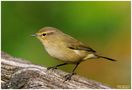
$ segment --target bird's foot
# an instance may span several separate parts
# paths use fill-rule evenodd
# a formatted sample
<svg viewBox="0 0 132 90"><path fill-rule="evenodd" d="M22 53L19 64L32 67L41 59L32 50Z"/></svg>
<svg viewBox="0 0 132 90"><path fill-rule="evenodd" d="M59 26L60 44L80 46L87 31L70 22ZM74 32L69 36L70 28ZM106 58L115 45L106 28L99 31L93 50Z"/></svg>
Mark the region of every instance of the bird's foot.
<svg viewBox="0 0 132 90"><path fill-rule="evenodd" d="M48 67L47 70L53 69L52 70L57 69L57 67L55 66L52 67Z"/></svg>
<svg viewBox="0 0 132 90"><path fill-rule="evenodd" d="M64 76L65 78L64 82L72 79L70 78L77 73L72 72L74 73L70 73Z"/></svg>

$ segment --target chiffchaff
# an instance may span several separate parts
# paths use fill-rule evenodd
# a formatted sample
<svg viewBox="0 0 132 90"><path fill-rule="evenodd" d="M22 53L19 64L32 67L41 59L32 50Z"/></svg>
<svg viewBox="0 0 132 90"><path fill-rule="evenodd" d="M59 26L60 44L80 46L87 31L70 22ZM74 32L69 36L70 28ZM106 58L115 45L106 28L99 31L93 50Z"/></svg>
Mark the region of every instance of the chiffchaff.
<svg viewBox="0 0 132 90"><path fill-rule="evenodd" d="M70 36L64 33L56 28L50 27L45 27L41 29L37 32L38 33L32 35L32 36L36 36L41 42L50 56L51 56L62 61L65 61L63 62L65 63L61 64L51 67L47 68L48 70L51 69L57 69L57 67L68 64L76 64L75 68L73 69L72 73L66 75L65 78L66 78L65 81L68 80L70 80L72 76L72 75L76 74L74 72L77 67L81 62L86 60L88 59L99 58L103 58L108 60L115 61L115 60L110 58L98 55L97 55L96 51L91 48L87 46L81 42Z"/></svg>

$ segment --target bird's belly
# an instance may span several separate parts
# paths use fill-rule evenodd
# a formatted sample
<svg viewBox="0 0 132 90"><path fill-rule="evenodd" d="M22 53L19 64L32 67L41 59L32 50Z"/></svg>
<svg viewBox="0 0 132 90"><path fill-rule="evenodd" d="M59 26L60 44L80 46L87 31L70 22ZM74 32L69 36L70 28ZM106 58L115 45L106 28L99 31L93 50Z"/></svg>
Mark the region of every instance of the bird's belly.
<svg viewBox="0 0 132 90"><path fill-rule="evenodd" d="M63 49L59 48L51 47L53 48L46 48L46 49L50 56L51 55L53 57L66 62L73 63L77 62L83 58L79 55L79 53L75 51L68 48L65 49L61 48Z"/></svg>

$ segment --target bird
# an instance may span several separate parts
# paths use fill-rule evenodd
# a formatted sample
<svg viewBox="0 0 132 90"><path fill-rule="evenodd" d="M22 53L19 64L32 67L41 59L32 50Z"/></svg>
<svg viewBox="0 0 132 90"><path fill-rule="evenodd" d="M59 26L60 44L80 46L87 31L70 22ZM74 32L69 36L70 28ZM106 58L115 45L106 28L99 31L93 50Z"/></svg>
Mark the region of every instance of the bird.
<svg viewBox="0 0 132 90"><path fill-rule="evenodd" d="M111 58L100 55L98 55L96 51L90 47L80 41L76 39L56 28L52 27L44 27L42 28L36 33L31 36L33 36L37 37L40 41L50 56L56 59L63 61L64 63L50 67L47 68L47 70L54 69L52 70L59 68L57 67L63 66L69 64L74 64L75 66L72 71L72 72L64 76L65 77L65 81L70 80L71 80L71 77L76 74L75 71L78 66L80 63L89 59L96 59L103 58L107 60L113 61L117 61L116 60Z"/></svg>

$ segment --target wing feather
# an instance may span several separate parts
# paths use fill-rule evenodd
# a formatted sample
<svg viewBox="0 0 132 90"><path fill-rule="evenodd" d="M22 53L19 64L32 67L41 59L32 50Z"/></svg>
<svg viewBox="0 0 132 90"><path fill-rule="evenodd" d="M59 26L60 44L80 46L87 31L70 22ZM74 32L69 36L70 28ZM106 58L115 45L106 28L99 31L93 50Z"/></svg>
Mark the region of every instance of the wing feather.
<svg viewBox="0 0 132 90"><path fill-rule="evenodd" d="M65 40L64 38L65 42L69 43L67 44L68 48L76 50L82 50L95 53L96 51L91 48L88 46L87 46L81 42L68 35L67 37L67 34Z"/></svg>

